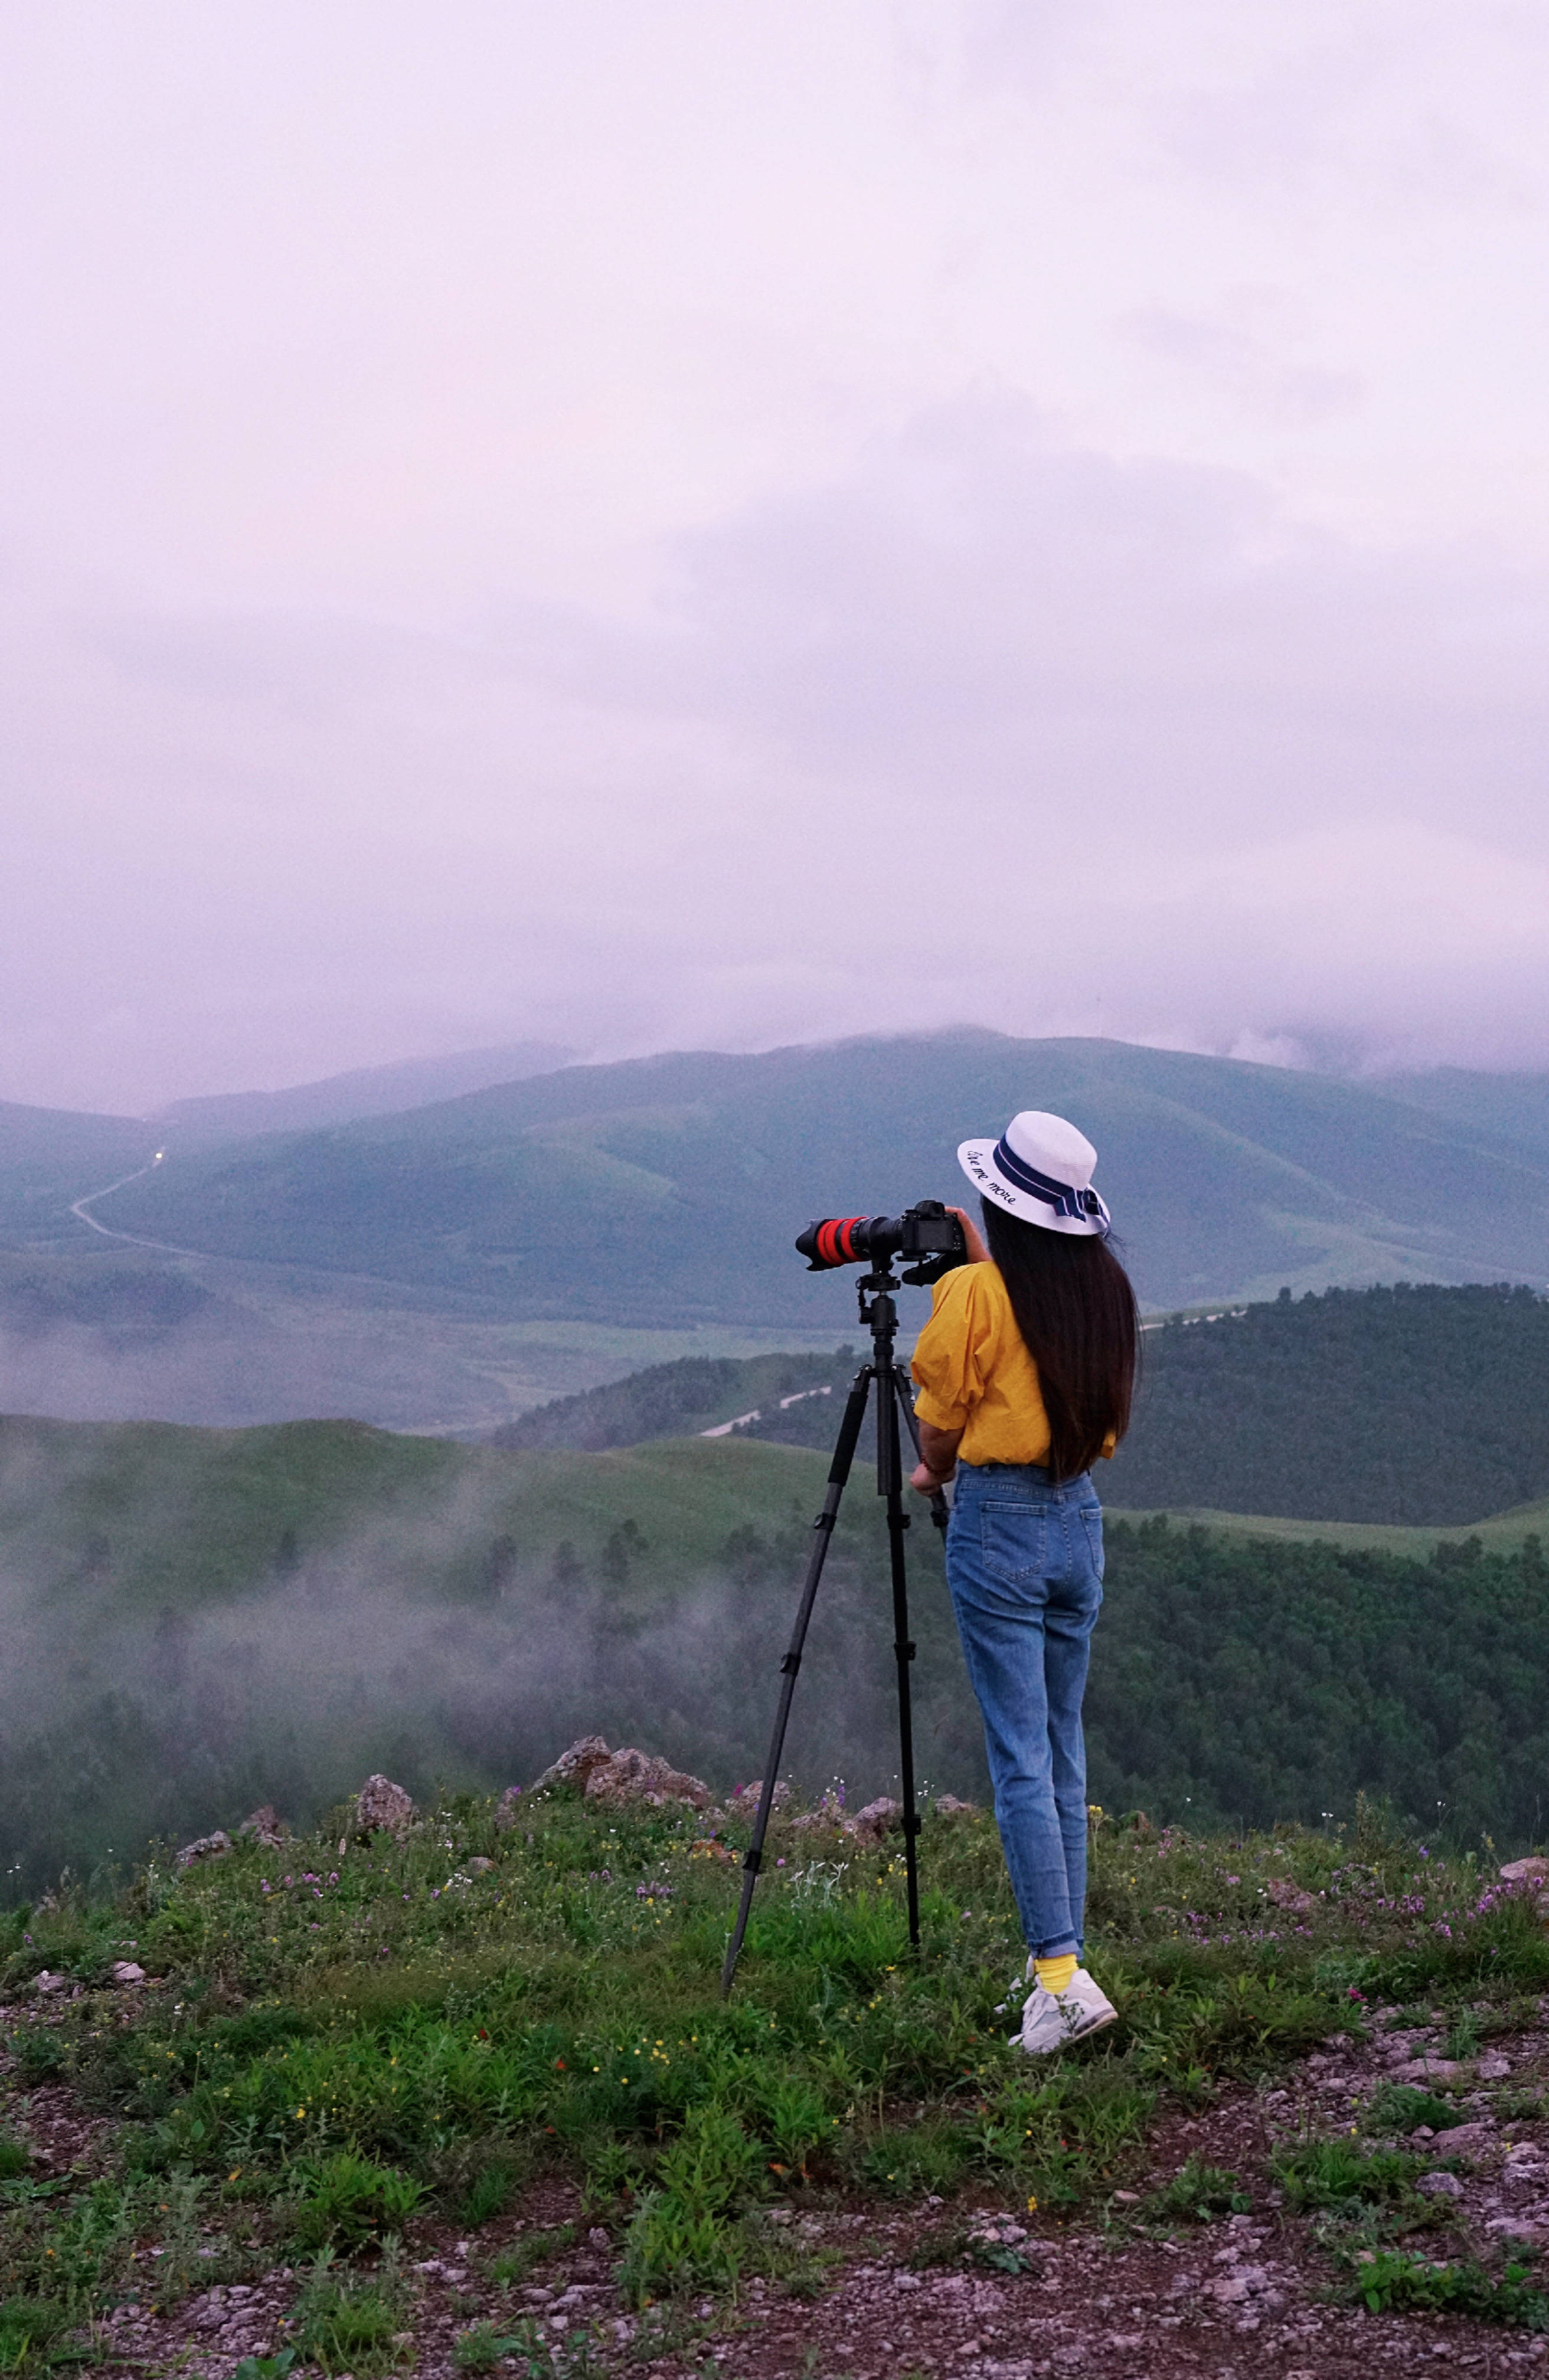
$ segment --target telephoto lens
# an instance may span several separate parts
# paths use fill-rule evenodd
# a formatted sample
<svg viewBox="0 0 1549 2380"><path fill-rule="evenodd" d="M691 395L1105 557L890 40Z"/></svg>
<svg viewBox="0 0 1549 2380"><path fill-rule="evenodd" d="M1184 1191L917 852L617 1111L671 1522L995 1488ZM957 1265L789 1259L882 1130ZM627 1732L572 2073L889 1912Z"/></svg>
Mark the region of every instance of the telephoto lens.
<svg viewBox="0 0 1549 2380"><path fill-rule="evenodd" d="M795 1241L796 1249L809 1259L809 1269L821 1271L857 1262L884 1264L896 1253L912 1259L930 1259L926 1277L933 1281L966 1259L966 1241L959 1218L937 1200L923 1200L894 1218L883 1215L819 1219L810 1223Z"/></svg>

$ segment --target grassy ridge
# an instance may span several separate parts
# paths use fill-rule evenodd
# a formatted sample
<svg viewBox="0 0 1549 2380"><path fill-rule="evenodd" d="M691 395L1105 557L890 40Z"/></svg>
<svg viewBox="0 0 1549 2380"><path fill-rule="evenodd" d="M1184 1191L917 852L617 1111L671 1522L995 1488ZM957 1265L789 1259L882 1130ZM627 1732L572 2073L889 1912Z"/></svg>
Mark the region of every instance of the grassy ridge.
<svg viewBox="0 0 1549 2380"><path fill-rule="evenodd" d="M305 1422L225 1432L159 1424L65 1424L14 1416L0 1420L0 1547L8 1574L56 1608L114 1619L211 1603L266 1588L310 1560L325 1560L367 1536L384 1585L455 1599L486 1591L480 1566L496 1539L511 1539L527 1572L547 1566L562 1543L597 1544L626 1522L634 1522L642 1546L629 1566L632 1584L649 1596L709 1567L738 1527L771 1528L815 1509L827 1466L810 1451L693 1441L594 1455L560 1451L523 1454L384 1432L350 1422Z"/></svg>
<svg viewBox="0 0 1549 2380"><path fill-rule="evenodd" d="M1022 1961L998 1847L987 1820L926 1821L922 1958L909 1956L897 1857L778 1822L736 1994L716 1994L742 1832L673 1812L601 1814L562 1794L539 1798L503 1833L487 1802L445 1802L401 1843L383 1834L337 1851L347 1813L280 1853L252 1847L182 1874L148 1869L126 1898L19 1911L0 1923L0 1993L15 1993L44 1964L86 1987L58 2021L18 2027L8 2045L21 2082L64 2082L118 2125L107 2170L56 2192L13 2184L0 2228L11 2293L2 2317L22 2370L135 2284L137 2256L154 2244L159 2297L323 2251L297 2284L292 2336L303 2357L335 2372L382 2373L398 2357L404 2227L435 2215L475 2235L542 2168L576 2175L617 2243L617 2278L636 2304L758 2273L801 2284L803 2250L768 2224L768 2210L848 2189L885 2200L984 2189L1043 2218L1102 2204L1140 2170L1157 2119L1208 2104L1226 2081L1269 2072L1383 2000L1453 2010L1475 2048L1483 2022L1549 1983L1549 1938L1526 1899L1499 1893L1474 1864L1430 1860L1366 1813L1358 1832L1193 1840L1093 1819L1091 1961L1121 2008L1121 2024L1069 2058L1031 2068L1008 2049L996 2003L1017 1986ZM1392 2249L1430 2220L1402 2159L1382 2178L1394 2211L1382 2240ZM129 2010L95 1993L125 1954L163 1982ZM1165 2223L1238 2178L1185 2172L1189 2203L1148 2210ZM1313 2204L1331 2178L1301 2155L1278 2178ZM1526 2322L1543 2301L1521 2291L1487 2311Z"/></svg>

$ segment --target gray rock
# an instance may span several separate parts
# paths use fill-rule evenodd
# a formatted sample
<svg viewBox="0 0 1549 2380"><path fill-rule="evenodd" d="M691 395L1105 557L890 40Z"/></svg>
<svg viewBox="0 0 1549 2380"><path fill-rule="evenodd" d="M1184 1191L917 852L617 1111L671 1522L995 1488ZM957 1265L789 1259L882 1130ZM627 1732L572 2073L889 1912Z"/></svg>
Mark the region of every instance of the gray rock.
<svg viewBox="0 0 1549 2380"><path fill-rule="evenodd" d="M1417 2082L1456 2080L1463 2069L1458 2061L1439 2058L1417 2057L1390 2069L1390 2072L1395 2080Z"/></svg>
<svg viewBox="0 0 1549 2380"><path fill-rule="evenodd" d="M33 1990L37 1995L46 1997L56 1994L68 1986L71 1978L65 1973L51 1973L46 1969L40 1972L34 1980Z"/></svg>
<svg viewBox="0 0 1549 2380"><path fill-rule="evenodd" d="M1421 2194L1435 2197L1462 2198L1465 2187L1457 2176L1447 2171L1438 2170L1424 2174L1415 2186Z"/></svg>
<svg viewBox="0 0 1549 2380"><path fill-rule="evenodd" d="M355 1827L358 1835L368 1836L378 1831L387 1831L401 1837L408 1831L415 1817L415 1805L409 1793L380 1773L369 1777L357 1796Z"/></svg>
<svg viewBox="0 0 1549 2380"><path fill-rule="evenodd" d="M610 1748L600 1735L592 1735L577 1740L535 1780L531 1790L537 1791L562 1785L573 1785L584 1791L592 1773L613 1757Z"/></svg>
<svg viewBox="0 0 1549 2380"><path fill-rule="evenodd" d="M640 1803L654 1807L669 1802L682 1802L701 1810L710 1807L712 1798L709 1788L700 1779L672 1768L665 1760L633 1748L621 1748L603 1762L592 1766L585 1780L585 1799L617 1808Z"/></svg>
<svg viewBox="0 0 1549 2380"><path fill-rule="evenodd" d="M1287 1878L1272 1877L1265 1887L1268 1897L1274 1905L1285 1911L1296 1913L1303 1913L1312 1911L1316 1905L1314 1896Z"/></svg>
<svg viewBox="0 0 1549 2380"><path fill-rule="evenodd" d="M888 1797L880 1797L858 1812L845 1826L845 1832L860 1841L880 1843L888 1833L901 1831L904 1815L902 1804Z"/></svg>
<svg viewBox="0 0 1549 2380"><path fill-rule="evenodd" d="M760 1778L735 1788L726 1803L728 1812L737 1815L745 1815L761 1807L763 1780ZM771 1814L780 1811L788 1804L790 1798L790 1786L785 1779L775 1781L771 1797Z"/></svg>
<svg viewBox="0 0 1549 2380"><path fill-rule="evenodd" d="M931 1806L933 1814L936 1818L951 1820L979 1815L979 1805L972 1802L949 1794L937 1795Z"/></svg>
<svg viewBox="0 0 1549 2380"><path fill-rule="evenodd" d="M514 1785L506 1789L498 1798L494 1814L494 1824L498 1831L508 1831L518 1824L522 1805L522 1788Z"/></svg>
<svg viewBox="0 0 1549 2380"><path fill-rule="evenodd" d="M1501 1866L1498 1872L1501 1878L1509 1883L1549 1882L1549 1856L1534 1854Z"/></svg>
<svg viewBox="0 0 1549 2380"><path fill-rule="evenodd" d="M1497 2081L1507 2078L1512 2071L1510 2060L1503 2055L1494 2053L1479 2058L1476 2070L1481 2080L1487 2081Z"/></svg>
<svg viewBox="0 0 1549 2380"><path fill-rule="evenodd" d="M1474 2154L1490 2143L1498 2130L1493 2119L1482 2119L1447 2130L1441 2136L1448 2155Z"/></svg>
<svg viewBox="0 0 1549 2380"><path fill-rule="evenodd" d="M135 1986L144 1984L146 1972L136 1961L121 1961L114 1963L111 1971L113 1983L120 1986Z"/></svg>
<svg viewBox="0 0 1549 2380"><path fill-rule="evenodd" d="M262 1847L274 1849L283 1848L288 1830L272 1805L264 1805L250 1814L237 1829L238 1836Z"/></svg>
<svg viewBox="0 0 1549 2380"><path fill-rule="evenodd" d="M197 1839L181 1848L177 1854L177 1864L179 1868L186 1868L208 1859L226 1856L232 1848L230 1836L223 1829L216 1829L207 1837Z"/></svg>

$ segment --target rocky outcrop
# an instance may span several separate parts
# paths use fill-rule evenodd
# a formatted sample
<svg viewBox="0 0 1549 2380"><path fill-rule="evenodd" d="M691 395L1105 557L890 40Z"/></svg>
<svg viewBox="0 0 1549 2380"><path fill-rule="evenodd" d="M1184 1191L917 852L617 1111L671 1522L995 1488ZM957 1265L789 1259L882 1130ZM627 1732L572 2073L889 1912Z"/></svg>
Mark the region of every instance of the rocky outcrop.
<svg viewBox="0 0 1549 2380"><path fill-rule="evenodd" d="M739 1815L757 1811L762 1804L763 1780L760 1778L735 1788L726 1803L727 1810ZM787 1780L781 1779L774 1784L771 1797L771 1814L777 1813L788 1805L791 1796L791 1790Z"/></svg>
<svg viewBox="0 0 1549 2380"><path fill-rule="evenodd" d="M601 1736L590 1736L575 1742L534 1783L533 1792L563 1786L579 1788L587 1800L608 1806L655 1805L677 1802L702 1810L712 1806L711 1791L701 1780L675 1769L663 1758L628 1746L613 1752ZM518 1789L513 1789L501 1799L503 1810ZM513 1824L515 1815L503 1820L497 1811L497 1823Z"/></svg>
<svg viewBox="0 0 1549 2380"><path fill-rule="evenodd" d="M584 1788L586 1800L608 1806L657 1805L671 1802L684 1803L699 1810L709 1808L713 1800L709 1788L700 1779L673 1768L665 1760L633 1748L623 1748L591 1768Z"/></svg>
<svg viewBox="0 0 1549 2380"><path fill-rule="evenodd" d="M366 1838L375 1831L387 1831L400 1837L407 1833L416 1815L414 1802L407 1791L378 1773L368 1779L357 1796L355 1828L358 1834Z"/></svg>
<svg viewBox="0 0 1549 2380"><path fill-rule="evenodd" d="M560 1786L574 1786L584 1791L592 1772L611 1759L613 1755L604 1739L597 1734L577 1740L535 1780L531 1790L536 1792Z"/></svg>
<svg viewBox="0 0 1549 2380"><path fill-rule="evenodd" d="M250 1814L237 1828L237 1836L241 1840L265 1848L281 1849L289 1831L272 1805L264 1805Z"/></svg>
<svg viewBox="0 0 1549 2380"><path fill-rule="evenodd" d="M1501 1866L1498 1872L1501 1880L1516 1890L1530 1892L1540 1914L1549 1921L1549 1855L1532 1854Z"/></svg>
<svg viewBox="0 0 1549 2380"><path fill-rule="evenodd" d="M182 1847L176 1855L178 1868L187 1868L206 1860L226 1855L232 1850L231 1837L223 1829L216 1829L207 1837L197 1839Z"/></svg>
<svg viewBox="0 0 1549 2380"><path fill-rule="evenodd" d="M853 1839L865 1843L880 1843L890 1833L902 1831L904 1820L903 1804L888 1797L881 1797L865 1806L845 1824L844 1831Z"/></svg>

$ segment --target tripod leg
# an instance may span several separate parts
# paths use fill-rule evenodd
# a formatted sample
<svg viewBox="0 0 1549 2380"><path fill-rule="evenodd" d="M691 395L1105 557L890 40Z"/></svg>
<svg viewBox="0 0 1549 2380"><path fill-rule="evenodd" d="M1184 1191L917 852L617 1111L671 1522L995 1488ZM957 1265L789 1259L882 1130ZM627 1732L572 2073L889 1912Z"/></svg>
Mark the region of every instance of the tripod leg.
<svg viewBox="0 0 1549 2380"><path fill-rule="evenodd" d="M918 1423L913 1411L912 1385L909 1373L900 1366L894 1368L898 1390L898 1405L908 1429L917 1462L922 1457ZM944 1534L948 1525L950 1513L944 1492L938 1488L928 1500L933 1525Z"/></svg>
<svg viewBox="0 0 1549 2380"><path fill-rule="evenodd" d="M903 1508L899 1430L899 1383L892 1367L879 1375L878 1446L878 1487L885 1499L894 1610L909 1928L911 1949L920 1950L920 1931L917 1845L919 1820L916 1806L910 1676L916 1647L909 1639L904 1534L909 1524Z"/></svg>
<svg viewBox="0 0 1549 2380"><path fill-rule="evenodd" d="M723 1966L720 1996L728 1997L747 1927L773 1803L774 1792L806 1635L837 1513L863 1421L872 1370L869 1365L856 1375L841 1422L822 1510L813 1525L817 1536L810 1558L790 1645L782 1661L782 1687L750 1845L743 1864L744 1873L738 1913Z"/></svg>

